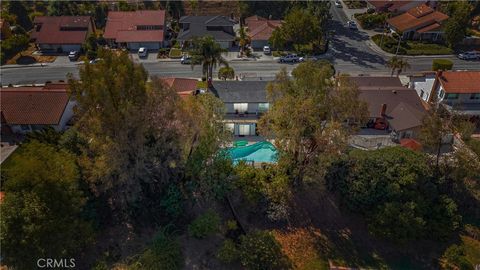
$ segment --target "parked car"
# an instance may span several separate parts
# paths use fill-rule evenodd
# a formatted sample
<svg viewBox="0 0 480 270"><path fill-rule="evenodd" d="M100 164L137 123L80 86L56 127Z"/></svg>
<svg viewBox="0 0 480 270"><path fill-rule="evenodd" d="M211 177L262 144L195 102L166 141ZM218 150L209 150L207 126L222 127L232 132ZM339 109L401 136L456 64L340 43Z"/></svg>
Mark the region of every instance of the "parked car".
<svg viewBox="0 0 480 270"><path fill-rule="evenodd" d="M348 28L352 29L353 30L357 30L358 28L357 29L357 24L353 21L348 21L347 24Z"/></svg>
<svg viewBox="0 0 480 270"><path fill-rule="evenodd" d="M191 62L191 57L187 55L183 55L181 58L181 64L190 64Z"/></svg>
<svg viewBox="0 0 480 270"><path fill-rule="evenodd" d="M103 60L102 58L95 58L97 59L90 60L89 63L91 64L95 64Z"/></svg>
<svg viewBox="0 0 480 270"><path fill-rule="evenodd" d="M68 56L68 57L70 61L74 61L78 60L79 56L79 52L77 51L71 51Z"/></svg>
<svg viewBox="0 0 480 270"><path fill-rule="evenodd" d="M267 55L271 54L271 50L269 46L264 46L263 49L264 54Z"/></svg>
<svg viewBox="0 0 480 270"><path fill-rule="evenodd" d="M335 0L334 5L336 6L334 7L341 8L342 8L342 4L341 4L340 0Z"/></svg>
<svg viewBox="0 0 480 270"><path fill-rule="evenodd" d="M458 54L458 58L465 60L471 60L480 59L480 52L474 51L468 51L470 52L466 52Z"/></svg>
<svg viewBox="0 0 480 270"><path fill-rule="evenodd" d="M141 58L143 58L147 57L148 53L148 50L144 47L140 47L138 51L138 56Z"/></svg>
<svg viewBox="0 0 480 270"><path fill-rule="evenodd" d="M280 57L279 62L282 63L291 63L300 62L300 57L295 54L288 54L288 55Z"/></svg>

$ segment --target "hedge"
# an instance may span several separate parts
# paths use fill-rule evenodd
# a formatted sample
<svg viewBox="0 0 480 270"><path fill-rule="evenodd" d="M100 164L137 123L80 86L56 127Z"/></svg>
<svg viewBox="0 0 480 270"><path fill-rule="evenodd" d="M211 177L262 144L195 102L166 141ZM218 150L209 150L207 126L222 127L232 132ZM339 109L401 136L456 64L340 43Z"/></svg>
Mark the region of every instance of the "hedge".
<svg viewBox="0 0 480 270"><path fill-rule="evenodd" d="M445 59L434 59L432 63L432 69L433 71L444 70L452 70L453 66L453 62L451 60Z"/></svg>

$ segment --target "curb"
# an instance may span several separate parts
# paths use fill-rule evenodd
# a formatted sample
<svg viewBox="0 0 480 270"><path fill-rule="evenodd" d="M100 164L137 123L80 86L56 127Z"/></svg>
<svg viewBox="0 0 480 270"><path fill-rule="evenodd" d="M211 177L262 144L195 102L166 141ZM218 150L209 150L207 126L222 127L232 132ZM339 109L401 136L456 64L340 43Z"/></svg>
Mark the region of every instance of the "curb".
<svg viewBox="0 0 480 270"><path fill-rule="evenodd" d="M32 65L10 65L0 66L0 69L11 69L20 68L37 67L45 67L50 65L44 64L40 64L42 65L36 64Z"/></svg>
<svg viewBox="0 0 480 270"><path fill-rule="evenodd" d="M396 55L384 51L377 45L372 41L371 36L367 42L366 41L367 46L371 48L374 51L379 54L388 57L392 57ZM454 54L449 54L445 55L398 55L399 57L408 58L415 58L419 57L424 58L454 58L457 56Z"/></svg>

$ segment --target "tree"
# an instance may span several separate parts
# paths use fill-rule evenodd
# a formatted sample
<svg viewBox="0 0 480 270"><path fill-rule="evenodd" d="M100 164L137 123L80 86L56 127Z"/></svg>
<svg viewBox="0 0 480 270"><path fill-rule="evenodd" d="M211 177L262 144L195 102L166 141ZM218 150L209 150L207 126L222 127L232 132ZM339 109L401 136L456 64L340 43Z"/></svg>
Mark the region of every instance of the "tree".
<svg viewBox="0 0 480 270"><path fill-rule="evenodd" d="M267 86L268 99L271 105L269 111L260 119L259 126L261 134L266 137L275 137L275 143L279 153L279 163L286 171L287 175L293 179L294 185L300 184L304 181L321 175L321 171L327 163L328 157L337 155L345 149L348 136L357 129L360 123L351 120L356 119L362 120L366 114L366 106L360 104L357 98L358 94L354 94L352 98L347 99L349 104L340 99L345 96L343 91L355 93L355 89L348 89L352 84L332 84L331 77L334 73L329 62L306 62L301 64L292 71L292 78L291 80L284 69L276 75L276 80ZM353 115L344 108L357 108ZM345 105L334 109L334 104L341 104L343 101Z"/></svg>
<svg viewBox="0 0 480 270"><path fill-rule="evenodd" d="M368 152L359 150L352 151L347 158L334 164L330 169L327 178L331 189L340 193L347 208L351 211L361 213L366 218L370 231L381 237L401 243L405 243L419 239L446 239L459 225L461 217L457 212L457 207L455 203L445 192L442 180L434 176L429 166L427 157L422 153L399 147L391 147Z"/></svg>
<svg viewBox="0 0 480 270"><path fill-rule="evenodd" d="M406 69L410 68L410 65L407 60L405 60L401 57L393 56L386 62L386 66L391 69L391 75L392 77L395 71L397 72L397 76L399 76L401 72L405 71Z"/></svg>
<svg viewBox="0 0 480 270"><path fill-rule="evenodd" d="M447 13L450 17L445 24L445 29L444 27L445 34L445 38L450 48L455 48L458 43L462 41L466 34L466 30L469 24L471 16L472 6L466 1L453 1L447 4Z"/></svg>
<svg viewBox="0 0 480 270"><path fill-rule="evenodd" d="M147 74L142 66L133 63L126 53L117 54L113 52L100 50L98 55L104 60L94 65L86 64L80 71L80 80L70 79L70 88L78 103L76 113L79 120L76 124L80 136L88 142L82 149L82 155L79 161L86 179L95 195L107 198L110 202L110 206L118 218L129 218L132 213L139 214L157 209L161 199L158 195L171 183L175 183L178 176L179 166L174 164L181 164L182 148L179 142L181 134L178 109L181 103L179 96L171 89L167 88L161 80L155 78L147 84ZM159 211L149 214L155 216Z"/></svg>
<svg viewBox="0 0 480 270"><path fill-rule="evenodd" d="M222 67L221 69L220 67L218 74L218 78L223 80L230 79L234 79L235 75L233 68L229 67Z"/></svg>
<svg viewBox="0 0 480 270"><path fill-rule="evenodd" d="M445 59L434 59L432 62L432 70L435 71L443 70L444 71L448 70L452 70L453 66L453 62L451 60Z"/></svg>
<svg viewBox="0 0 480 270"><path fill-rule="evenodd" d="M240 52L241 56L243 56L245 49L246 45L250 43L250 39L248 35L247 34L247 30L242 26L241 26L238 33L239 35L238 39L241 50Z"/></svg>
<svg viewBox="0 0 480 270"><path fill-rule="evenodd" d="M19 150L13 155L8 166L3 171L7 176L7 180L4 186L6 196L1 205L2 217L0 223L1 227L2 257L6 264L17 269L33 269L37 267L36 263L39 258L64 258L75 255L84 244L90 240L91 234L90 224L81 217L85 200L79 188L79 172L72 155L61 149L34 140L21 146Z"/></svg>
<svg viewBox="0 0 480 270"><path fill-rule="evenodd" d="M240 237L239 255L242 265L251 270L277 270L290 269L292 268L291 263L283 253L281 247L272 234L267 231L256 231Z"/></svg>
<svg viewBox="0 0 480 270"><path fill-rule="evenodd" d="M25 3L21 1L9 1L8 4L8 12L16 16L16 23L26 30L30 30L32 27L32 23L30 17L28 16L28 12L25 6Z"/></svg>
<svg viewBox="0 0 480 270"><path fill-rule="evenodd" d="M441 154L441 150L443 143L444 139L448 135L453 134L449 114L434 100L430 109L425 117L424 117L420 134L419 138L422 144L426 149L431 151L436 154L436 162L437 172L439 172L439 162ZM434 94L431 96L435 96L435 92Z"/></svg>
<svg viewBox="0 0 480 270"><path fill-rule="evenodd" d="M192 56L192 68L196 65L202 65L203 74L209 81L213 76L213 70L216 66L221 64L227 66L228 66L227 61L223 58L221 54L226 51L210 36L206 36L201 38L196 38L192 40L192 47L188 54Z"/></svg>

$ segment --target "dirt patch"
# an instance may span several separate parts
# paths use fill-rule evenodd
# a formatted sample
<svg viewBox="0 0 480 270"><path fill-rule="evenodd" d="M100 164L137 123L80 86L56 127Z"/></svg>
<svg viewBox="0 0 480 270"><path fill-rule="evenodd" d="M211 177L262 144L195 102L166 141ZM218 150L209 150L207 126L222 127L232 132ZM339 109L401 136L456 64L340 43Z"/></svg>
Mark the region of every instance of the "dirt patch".
<svg viewBox="0 0 480 270"><path fill-rule="evenodd" d="M22 65L24 64L43 63L47 63L54 62L57 56L53 55L44 55L34 54L37 50L34 44L30 44L28 48L25 50L19 53L7 61L7 64L18 64Z"/></svg>
<svg viewBox="0 0 480 270"><path fill-rule="evenodd" d="M198 15L196 16L205 15L220 15L229 16L230 14L234 14L234 16L238 17L238 1L208 0L210 1L186 1L183 2L185 14L188 15ZM191 4L194 2L196 3L193 5Z"/></svg>

